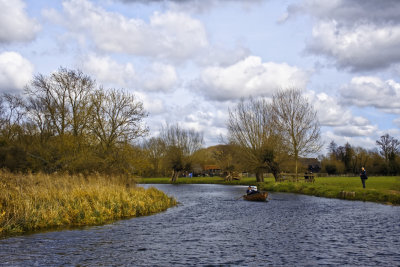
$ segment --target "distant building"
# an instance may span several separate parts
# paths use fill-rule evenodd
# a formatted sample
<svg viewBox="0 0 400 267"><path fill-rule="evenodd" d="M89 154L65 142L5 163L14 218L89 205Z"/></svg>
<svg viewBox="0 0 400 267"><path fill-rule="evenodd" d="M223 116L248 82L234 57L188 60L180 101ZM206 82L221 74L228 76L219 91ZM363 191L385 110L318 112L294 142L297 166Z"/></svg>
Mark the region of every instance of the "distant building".
<svg viewBox="0 0 400 267"><path fill-rule="evenodd" d="M216 165L205 165L203 169L204 169L204 173L211 177L215 175L219 175L221 171L220 167Z"/></svg>

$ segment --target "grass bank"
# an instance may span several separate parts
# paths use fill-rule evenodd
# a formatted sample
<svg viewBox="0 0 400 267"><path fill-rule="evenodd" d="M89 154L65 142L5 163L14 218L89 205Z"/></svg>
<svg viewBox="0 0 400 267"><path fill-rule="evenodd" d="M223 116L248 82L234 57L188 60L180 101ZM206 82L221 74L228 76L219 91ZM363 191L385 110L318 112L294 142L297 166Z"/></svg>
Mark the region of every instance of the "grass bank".
<svg viewBox="0 0 400 267"><path fill-rule="evenodd" d="M49 175L42 174L32 175L17 175L6 172L0 170L0 237L34 231L47 229L77 226L105 224L119 219L147 215L165 210L176 204L176 200L168 196L155 188L145 189L137 186L132 179L121 177L113 177L98 175L85 177L53 174Z"/></svg>
<svg viewBox="0 0 400 267"><path fill-rule="evenodd" d="M396 205L400 205L400 177L369 177L366 183L366 189L362 188L361 182L359 177L320 177L316 179L315 183L306 183L302 182L294 183L287 182L277 183L271 181L262 184L261 186L264 190L276 192L286 192L297 193L316 196L332 198L338 198L352 200L357 200L375 202Z"/></svg>
<svg viewBox="0 0 400 267"><path fill-rule="evenodd" d="M368 201L396 205L400 205L400 176L392 177L370 177L366 182L366 189L363 188L359 177L317 177L315 183L311 183L299 182L295 183L289 182L275 183L274 179L270 177L266 178L264 183L258 184L261 189L272 192L282 192L297 193L316 196L332 198L338 198L352 200ZM179 178L177 183L182 184L210 184L247 185L256 183L255 177L243 178L239 181L226 182L221 177L197 177L195 178ZM146 178L140 180L139 183L149 183L153 184L162 183L169 183L169 178Z"/></svg>

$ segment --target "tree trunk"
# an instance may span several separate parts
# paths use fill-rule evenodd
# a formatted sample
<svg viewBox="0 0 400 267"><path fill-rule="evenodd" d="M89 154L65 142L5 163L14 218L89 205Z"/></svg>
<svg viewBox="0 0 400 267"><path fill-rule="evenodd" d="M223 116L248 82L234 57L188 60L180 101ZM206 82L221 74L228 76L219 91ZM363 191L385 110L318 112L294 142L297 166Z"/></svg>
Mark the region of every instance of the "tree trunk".
<svg viewBox="0 0 400 267"><path fill-rule="evenodd" d="M273 162L269 164L269 167L275 179L275 182L277 182L279 178L280 174L280 169L278 164L274 162Z"/></svg>
<svg viewBox="0 0 400 267"><path fill-rule="evenodd" d="M232 181L232 176L231 172L228 171L227 174L226 178L225 176L225 181Z"/></svg>
<svg viewBox="0 0 400 267"><path fill-rule="evenodd" d="M264 171L260 170L256 172L256 181L259 182L264 182L263 172Z"/></svg>
<svg viewBox="0 0 400 267"><path fill-rule="evenodd" d="M171 180L172 183L175 183L177 180L180 172L175 170L173 170Z"/></svg>

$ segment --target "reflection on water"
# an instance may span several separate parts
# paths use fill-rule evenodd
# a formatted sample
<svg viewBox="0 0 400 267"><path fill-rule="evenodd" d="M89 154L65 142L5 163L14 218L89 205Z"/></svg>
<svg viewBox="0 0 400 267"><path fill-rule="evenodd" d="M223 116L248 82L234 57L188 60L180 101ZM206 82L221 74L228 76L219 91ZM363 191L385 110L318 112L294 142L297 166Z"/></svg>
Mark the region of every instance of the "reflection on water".
<svg viewBox="0 0 400 267"><path fill-rule="evenodd" d="M400 208L372 203L356 202L280 193L270 193L271 200L267 203L235 200L245 192L246 186L198 185L157 185L158 188L175 197L181 204L162 213L150 216L121 221L108 225L81 229L42 233L0 240L0 265L9 266L58 266L62 265L101 266L146 266L197 265L204 266L223 265L228 266L297 265L322 265L396 266L400 265Z"/></svg>

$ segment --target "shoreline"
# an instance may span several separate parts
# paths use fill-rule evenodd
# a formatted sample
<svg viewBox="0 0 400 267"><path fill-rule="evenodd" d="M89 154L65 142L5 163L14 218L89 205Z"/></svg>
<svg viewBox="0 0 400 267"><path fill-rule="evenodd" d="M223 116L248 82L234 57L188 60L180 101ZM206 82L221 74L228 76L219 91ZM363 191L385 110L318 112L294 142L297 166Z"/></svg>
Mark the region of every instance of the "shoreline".
<svg viewBox="0 0 400 267"><path fill-rule="evenodd" d="M369 177L366 188L362 189L360 178L356 177L317 177L315 183L295 182L276 182L270 177L266 178L264 183L257 183L254 177L240 179L242 180L226 181L219 177L206 177L184 178L179 178L175 184L212 184L235 185L248 185L253 184L258 186L260 190L272 192L280 192L293 193L321 197L341 199L348 200L365 201L388 205L396 206L400 205L400 176L389 176L387 177ZM142 184L170 184L169 178L141 178L138 182Z"/></svg>

